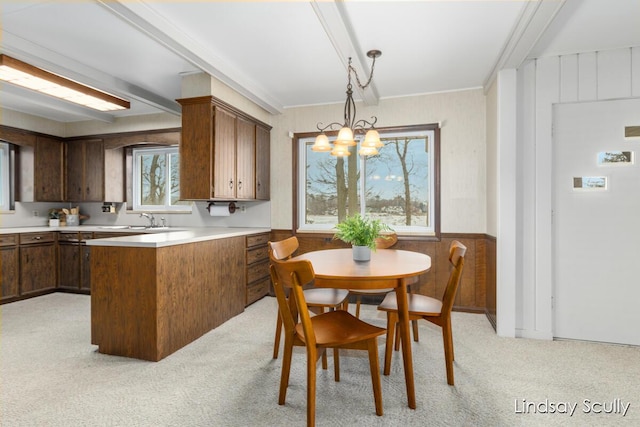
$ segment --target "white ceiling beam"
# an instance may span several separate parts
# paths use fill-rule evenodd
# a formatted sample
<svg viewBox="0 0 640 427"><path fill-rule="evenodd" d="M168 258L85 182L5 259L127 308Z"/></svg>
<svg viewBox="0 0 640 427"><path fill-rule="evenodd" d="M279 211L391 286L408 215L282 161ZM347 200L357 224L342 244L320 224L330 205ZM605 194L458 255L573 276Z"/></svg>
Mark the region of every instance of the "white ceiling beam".
<svg viewBox="0 0 640 427"><path fill-rule="evenodd" d="M129 100L136 100L175 115L181 115L180 105L174 100L167 99L140 87L91 67L24 39L14 34L4 30L2 36L1 42L3 53L35 66L98 89Z"/></svg>
<svg viewBox="0 0 640 427"><path fill-rule="evenodd" d="M484 84L485 92L489 88L495 79L499 71L503 69L516 69L522 64L536 44L552 22L559 11L564 5L566 0L542 0L538 1L530 1L524 2L522 11L496 62L491 71L485 80Z"/></svg>
<svg viewBox="0 0 640 427"><path fill-rule="evenodd" d="M283 104L277 101L255 82L250 79L240 70L225 62L207 48L194 40L173 24L140 0L96 0L96 2L108 10L172 51L196 67L219 80L272 114L281 114L284 110Z"/></svg>
<svg viewBox="0 0 640 427"><path fill-rule="evenodd" d="M332 2L314 0L310 3L313 8L321 24L325 30L346 70L348 69L348 58L352 57L352 66L356 71L362 82L366 81L370 73L370 69L366 61L366 54L360 46L357 39L343 2L340 0ZM378 92L373 80L367 89L363 90L358 86L357 81L353 86L366 105L377 105L379 100Z"/></svg>

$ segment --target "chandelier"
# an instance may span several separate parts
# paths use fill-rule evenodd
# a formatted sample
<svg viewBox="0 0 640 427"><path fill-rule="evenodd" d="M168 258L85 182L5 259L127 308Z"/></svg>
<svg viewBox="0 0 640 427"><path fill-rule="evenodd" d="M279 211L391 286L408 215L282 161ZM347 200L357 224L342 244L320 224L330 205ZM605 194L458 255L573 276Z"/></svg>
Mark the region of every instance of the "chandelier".
<svg viewBox="0 0 640 427"><path fill-rule="evenodd" d="M371 72L367 81L364 85L361 84L356 71L351 64L351 56L349 59L348 72L347 97L344 108L344 123L334 122L323 127L323 123L317 123L317 129L321 132L316 138L314 145L310 148L317 152L326 152L330 151L331 156L344 157L350 155L349 147L358 145L354 135L361 134L365 134L359 153L363 156L376 155L383 144L380 140L380 136L374 127L378 117L372 116L370 121L362 119L356 121L356 107L353 97L351 77L352 71L355 76L358 86L363 90L367 88L372 80L376 58L381 57L381 51L377 50L371 50L367 52L367 56L373 59L371 68ZM337 137L332 148L325 131L340 129Z"/></svg>

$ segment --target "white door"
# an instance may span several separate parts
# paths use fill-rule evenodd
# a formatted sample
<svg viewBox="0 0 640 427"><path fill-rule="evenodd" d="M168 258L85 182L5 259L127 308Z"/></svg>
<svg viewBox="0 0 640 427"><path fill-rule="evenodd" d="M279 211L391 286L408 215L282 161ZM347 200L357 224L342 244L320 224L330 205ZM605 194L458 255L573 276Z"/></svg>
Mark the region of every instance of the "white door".
<svg viewBox="0 0 640 427"><path fill-rule="evenodd" d="M640 139L624 139L624 126L640 126L640 99L555 105L554 110L554 255L554 337L640 345ZM634 163L598 165L598 153L612 151L631 151L634 156ZM581 190L574 189L574 180L578 177L606 177L607 189Z"/></svg>

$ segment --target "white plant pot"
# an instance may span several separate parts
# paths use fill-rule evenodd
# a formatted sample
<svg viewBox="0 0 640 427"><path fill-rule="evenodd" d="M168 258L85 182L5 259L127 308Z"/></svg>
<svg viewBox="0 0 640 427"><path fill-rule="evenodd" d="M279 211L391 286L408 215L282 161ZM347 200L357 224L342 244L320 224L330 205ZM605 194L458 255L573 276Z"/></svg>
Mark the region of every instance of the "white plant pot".
<svg viewBox="0 0 640 427"><path fill-rule="evenodd" d="M49 226L52 227L56 227L60 226L60 220L58 219L49 219Z"/></svg>
<svg viewBox="0 0 640 427"><path fill-rule="evenodd" d="M370 261L371 255L371 249L367 246L352 246L352 250L353 258L354 261L365 262Z"/></svg>

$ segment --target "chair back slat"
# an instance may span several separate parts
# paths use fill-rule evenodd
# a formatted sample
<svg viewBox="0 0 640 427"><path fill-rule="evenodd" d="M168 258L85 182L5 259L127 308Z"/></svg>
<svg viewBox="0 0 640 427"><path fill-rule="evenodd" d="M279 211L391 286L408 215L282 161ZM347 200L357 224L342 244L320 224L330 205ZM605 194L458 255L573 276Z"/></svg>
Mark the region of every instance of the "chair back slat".
<svg viewBox="0 0 640 427"><path fill-rule="evenodd" d="M449 260L452 265L452 268L442 301L442 314L450 313L452 309L461 278L464 262L464 258L467 248L460 241L452 241L450 248L450 253Z"/></svg>
<svg viewBox="0 0 640 427"><path fill-rule="evenodd" d="M375 239L375 243L376 249L385 249L389 248L393 246L397 243L398 239L397 234L395 233L390 233L388 234L384 234L384 236L383 237L379 237Z"/></svg>
<svg viewBox="0 0 640 427"><path fill-rule="evenodd" d="M291 334L297 322L293 319L298 319L298 312L296 304L287 297L285 290L276 270L276 267L272 264L270 267L270 274L277 300L279 312L286 332Z"/></svg>
<svg viewBox="0 0 640 427"><path fill-rule="evenodd" d="M314 280L315 275L312 264L309 260L288 261L272 260L272 267L275 270L277 278L283 286L291 288L304 334L304 338L307 345L315 348L316 341L307 304L304 295L303 286L311 284ZM284 289L282 295L284 296Z"/></svg>
<svg viewBox="0 0 640 427"><path fill-rule="evenodd" d="M289 259L298 248L299 244L298 240L296 236L291 237L280 241L274 242L269 242L269 248L270 256L275 259L280 260Z"/></svg>

